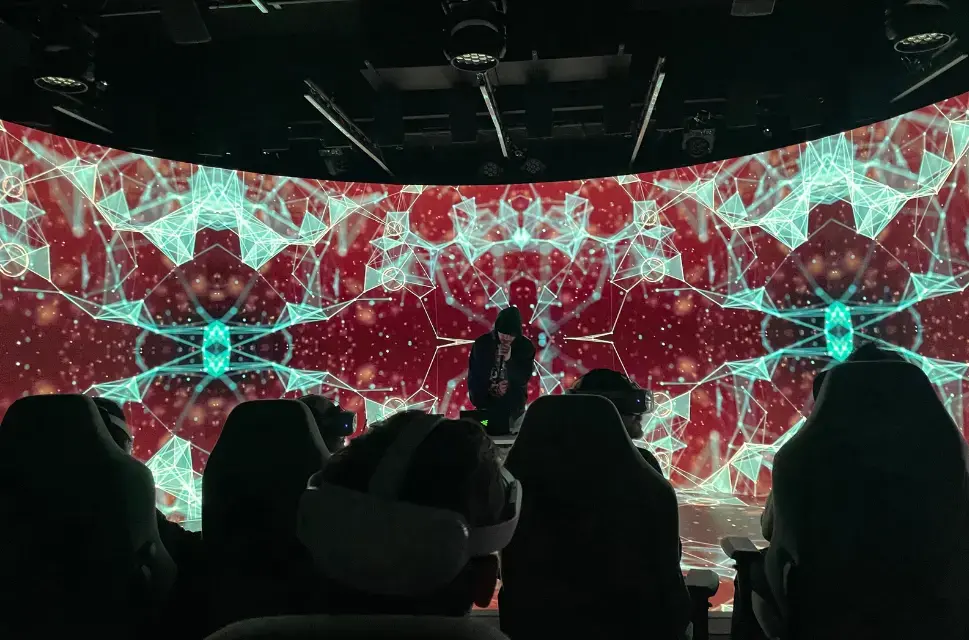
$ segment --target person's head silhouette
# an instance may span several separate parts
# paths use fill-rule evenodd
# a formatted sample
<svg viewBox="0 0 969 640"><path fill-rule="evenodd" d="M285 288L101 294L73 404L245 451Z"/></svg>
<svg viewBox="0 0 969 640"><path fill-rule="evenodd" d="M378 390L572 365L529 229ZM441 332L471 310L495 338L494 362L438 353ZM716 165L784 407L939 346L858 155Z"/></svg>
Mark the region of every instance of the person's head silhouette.
<svg viewBox="0 0 969 640"><path fill-rule="evenodd" d="M325 445L330 453L335 453L344 448L347 438L353 434L353 417L350 412L344 411L335 403L322 395L314 394L308 394L298 399L309 408Z"/></svg>
<svg viewBox="0 0 969 640"><path fill-rule="evenodd" d="M632 439L638 439L643 437L643 420L648 407L644 406L634 408L621 401L621 397L642 389L627 376L615 370L601 368L591 370L579 378L573 385L569 392L603 396L613 402L620 414L627 432Z"/></svg>
<svg viewBox="0 0 969 640"><path fill-rule="evenodd" d="M397 496L397 501L459 513L469 527L487 527L501 523L508 509L506 488L495 446L480 426L464 420L442 420L421 442L408 463ZM494 594L498 574L497 555L470 557L465 566L451 582L426 592L405 597L367 593L327 580L327 602L335 614L466 615L473 604L488 606ZM429 418L424 412L406 411L395 415L350 442L346 448L334 455L320 473L320 480L327 484L365 493L371 489L371 480L388 451L413 420Z"/></svg>

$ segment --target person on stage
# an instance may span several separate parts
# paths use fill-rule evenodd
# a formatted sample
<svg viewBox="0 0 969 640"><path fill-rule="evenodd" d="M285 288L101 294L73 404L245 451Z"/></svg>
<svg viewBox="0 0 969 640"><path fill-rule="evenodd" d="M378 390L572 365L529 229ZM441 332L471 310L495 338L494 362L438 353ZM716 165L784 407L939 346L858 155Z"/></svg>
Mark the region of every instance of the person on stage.
<svg viewBox="0 0 969 640"><path fill-rule="evenodd" d="M516 430L525 409L528 383L533 373L535 349L531 342L522 335L522 318L517 307L511 306L499 312L493 330L477 338L470 352L469 363L468 384L470 399L475 407L489 412L487 429L490 435L506 435Z"/></svg>

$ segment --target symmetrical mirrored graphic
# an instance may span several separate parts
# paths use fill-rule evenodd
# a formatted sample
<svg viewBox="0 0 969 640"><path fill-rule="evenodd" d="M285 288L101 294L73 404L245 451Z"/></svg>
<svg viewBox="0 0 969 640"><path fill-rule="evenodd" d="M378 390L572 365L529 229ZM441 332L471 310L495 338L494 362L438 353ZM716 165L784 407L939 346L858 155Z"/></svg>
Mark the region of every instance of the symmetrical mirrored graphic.
<svg viewBox="0 0 969 640"><path fill-rule="evenodd" d="M359 413L361 426L403 408L427 408L453 415L469 404L465 382L469 343L490 328L498 308L517 303L539 352L531 395L558 393L590 367L618 367L655 392L659 404L645 437L689 508L749 509L768 493L773 453L798 429L810 409L812 376L866 340L898 347L928 372L959 425L966 417L969 258L967 161L969 93L900 117L822 140L747 157L652 173L556 183L462 187L346 183L252 174L168 161L69 140L0 122L0 332L5 351L0 381L3 408L25 393L88 392L123 402L135 434L135 453L154 470L162 506L175 519L199 520L200 474L229 410L242 400L323 392ZM715 543L698 535L686 548L688 566L721 566Z"/></svg>

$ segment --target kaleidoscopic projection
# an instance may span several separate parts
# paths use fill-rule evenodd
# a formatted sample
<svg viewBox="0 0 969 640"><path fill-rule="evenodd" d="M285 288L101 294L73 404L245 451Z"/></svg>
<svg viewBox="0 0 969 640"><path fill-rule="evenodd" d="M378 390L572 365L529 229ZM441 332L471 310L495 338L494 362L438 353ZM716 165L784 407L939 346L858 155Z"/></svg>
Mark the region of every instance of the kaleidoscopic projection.
<svg viewBox="0 0 969 640"><path fill-rule="evenodd" d="M228 411L241 400L323 392L360 413L360 425L412 406L454 414L468 405L465 375L469 343L489 328L498 308L514 302L522 308L539 355L531 396L559 392L589 367L616 367L653 389L659 402L643 444L654 451L686 503L744 507L767 495L773 454L805 421L814 373L868 341L895 346L928 372L957 422L964 425L969 254L967 94L885 122L805 144L731 160L654 173L556 183L476 187L343 183L251 174L162 160L55 137L9 123L0 124L0 307L7 366L0 373L3 406L25 393L84 392L111 397L125 405L135 436L135 452L155 473L162 507L175 519L198 520L200 475Z"/></svg>

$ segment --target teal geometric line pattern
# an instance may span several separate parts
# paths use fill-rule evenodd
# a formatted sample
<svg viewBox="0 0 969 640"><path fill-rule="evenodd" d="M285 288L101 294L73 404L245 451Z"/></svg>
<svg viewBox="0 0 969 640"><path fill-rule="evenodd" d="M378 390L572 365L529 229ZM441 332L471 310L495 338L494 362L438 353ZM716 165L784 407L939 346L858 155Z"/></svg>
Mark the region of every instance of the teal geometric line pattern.
<svg viewBox="0 0 969 640"><path fill-rule="evenodd" d="M174 499L170 505L163 502L160 506L165 514L178 513L184 517L183 525L190 530L201 530L201 474L196 472L193 468L191 449L189 442L174 435L146 464L152 472L158 489Z"/></svg>
<svg viewBox="0 0 969 640"><path fill-rule="evenodd" d="M249 199L240 174L235 171L200 166L190 178L187 191L173 196L170 204L160 212L155 201L141 202L131 208L125 190L108 192L96 185L100 174L97 166L79 160L62 167L78 183L91 185L85 193L103 193L103 197L95 197L95 207L114 230L141 233L177 265L186 263L194 257L196 236L203 229L234 231L239 241L239 256L243 263L258 269L285 248L292 245L312 246L319 242L328 230L328 224L312 213L307 213L298 227L294 222L285 203L256 202ZM329 208L331 223L337 223L359 205L343 198L336 198Z"/></svg>
<svg viewBox="0 0 969 640"><path fill-rule="evenodd" d="M644 441L684 496L733 504L767 494L773 456L810 410L808 381L815 371L845 359L863 341L893 346L926 370L957 423L963 427L967 364L946 340L946 322L969 285L969 224L965 217L969 115L965 95L881 123L763 154L658 172L551 184L453 187L357 184L262 175L177 163L61 139L2 122L0 128L0 302L13 301L31 314L4 316L10 328L23 334L17 377L5 394L33 393L42 371L63 367L66 377L49 386L108 396L147 416L135 439L172 511L191 521L199 518L198 475L226 411L243 399L323 391L354 407L369 424L408 407L455 413L468 405L464 381L468 345L488 328L493 309L519 303L538 349L534 393L558 393L580 372L595 366L617 366L653 389L659 406L646 425ZM32 351L47 326L65 335L61 361L40 363ZM98 330L98 365L77 366L77 332Z"/></svg>
<svg viewBox="0 0 969 640"><path fill-rule="evenodd" d="M218 377L226 373L230 366L231 342L229 328L220 322L216 321L206 326L203 332L203 368L208 375Z"/></svg>
<svg viewBox="0 0 969 640"><path fill-rule="evenodd" d="M824 329L827 353L830 357L839 362L845 362L854 350L854 332L852 323L851 312L843 303L837 301L829 305L825 311Z"/></svg>

